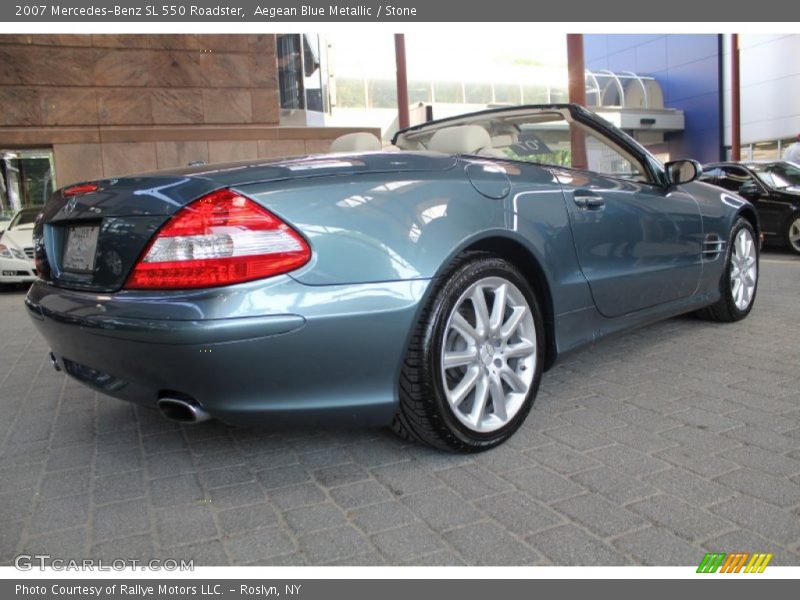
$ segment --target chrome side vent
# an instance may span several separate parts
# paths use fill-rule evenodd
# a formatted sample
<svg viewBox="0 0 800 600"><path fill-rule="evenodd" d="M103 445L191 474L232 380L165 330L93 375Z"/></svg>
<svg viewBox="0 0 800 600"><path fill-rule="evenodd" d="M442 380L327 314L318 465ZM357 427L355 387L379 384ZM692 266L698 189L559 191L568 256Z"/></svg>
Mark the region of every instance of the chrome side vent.
<svg viewBox="0 0 800 600"><path fill-rule="evenodd" d="M702 256L705 261L714 261L724 253L726 245L726 241L721 238L716 234L708 234L703 243Z"/></svg>

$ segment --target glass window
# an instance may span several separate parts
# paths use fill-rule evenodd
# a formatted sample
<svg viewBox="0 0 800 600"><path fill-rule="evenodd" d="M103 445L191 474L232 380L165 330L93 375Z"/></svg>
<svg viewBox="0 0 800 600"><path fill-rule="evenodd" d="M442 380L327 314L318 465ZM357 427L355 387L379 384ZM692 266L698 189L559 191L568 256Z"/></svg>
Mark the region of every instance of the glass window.
<svg viewBox="0 0 800 600"><path fill-rule="evenodd" d="M493 119L484 124L492 139L493 148L503 151L510 159L538 162L581 169L586 169L609 176L637 180L646 180L646 170L631 156L627 155L608 140L604 139L589 129L567 121L561 113L542 112L526 116L523 122L517 116L512 120Z"/></svg>
<svg viewBox="0 0 800 600"><path fill-rule="evenodd" d="M34 223L37 216L40 211L40 207L33 208L25 208L18 212L8 225L10 230L22 225L26 225Z"/></svg>
<svg viewBox="0 0 800 600"><path fill-rule="evenodd" d="M300 34L285 34L277 36L277 62L279 81L281 109L305 109L305 103L303 85L303 66L301 38Z"/></svg>
<svg viewBox="0 0 800 600"><path fill-rule="evenodd" d="M549 123L538 123L521 125L515 143L510 146L507 151L511 158L564 166L572 166L572 156L570 144L569 131L566 123L560 117Z"/></svg>
<svg viewBox="0 0 800 600"><path fill-rule="evenodd" d="M427 103L431 103L431 86L430 82L424 81L408 81L408 96L410 105L420 102ZM396 106L396 97L395 102L392 106Z"/></svg>
<svg viewBox="0 0 800 600"><path fill-rule="evenodd" d="M639 179L645 170L631 159L627 157L605 140L589 132L585 132L586 163L589 170L611 176L634 179ZM580 138L582 132L576 131L576 137ZM575 142L573 139L573 147Z"/></svg>
<svg viewBox="0 0 800 600"><path fill-rule="evenodd" d="M738 167L721 167L719 171L716 184L725 189L738 193L743 183L752 179L745 169Z"/></svg>
<svg viewBox="0 0 800 600"><path fill-rule="evenodd" d="M721 168L714 166L709 167L705 167L699 179L701 181L712 184L717 185L717 180L722 174Z"/></svg>
<svg viewBox="0 0 800 600"><path fill-rule="evenodd" d="M620 89L615 78L605 78L598 77L600 80L601 90L601 106L614 106L621 107L623 104Z"/></svg>
<svg viewBox="0 0 800 600"><path fill-rule="evenodd" d="M752 153L752 160L778 160L781 158L778 154L778 145L777 141L773 141L769 142L764 142L753 144Z"/></svg>
<svg viewBox="0 0 800 600"><path fill-rule="evenodd" d="M760 181L769 187L774 189L783 190L790 189L794 191L800 187L800 168L791 163L783 162L776 162L767 164L758 164L751 167Z"/></svg>
<svg viewBox="0 0 800 600"><path fill-rule="evenodd" d="M464 85L465 95L465 102L472 104L488 104L492 102L492 89L490 84L482 83L467 83Z"/></svg>
<svg viewBox="0 0 800 600"><path fill-rule="evenodd" d="M396 108L397 102L396 81L392 80L371 80L369 83L369 106L372 108Z"/></svg>
<svg viewBox="0 0 800 600"><path fill-rule="evenodd" d="M321 71L321 50L318 36L311 34L302 34L303 48L303 81L305 90L306 102L306 109L312 111L325 112L325 101L323 95L323 89Z"/></svg>
<svg viewBox="0 0 800 600"><path fill-rule="evenodd" d="M327 86L327 76L323 78L324 71L321 46L319 36L314 34L278 34L276 40L277 66L279 83L280 105L282 109L306 110L320 112L324 112L328 109Z"/></svg>
<svg viewBox="0 0 800 600"><path fill-rule="evenodd" d="M525 85L522 90L523 94L522 103L527 104L544 104L549 102L548 87L543 85Z"/></svg>
<svg viewBox="0 0 800 600"><path fill-rule="evenodd" d="M336 78L336 105L340 107L351 108L366 108L365 87L365 83L363 79Z"/></svg>
<svg viewBox="0 0 800 600"><path fill-rule="evenodd" d="M458 103L462 101L461 94L461 87L459 83L455 82L436 82L434 85L434 93L436 102L449 103Z"/></svg>
<svg viewBox="0 0 800 600"><path fill-rule="evenodd" d="M42 206L53 192L55 188L55 175L52 150L46 149L18 149L0 151L0 216L8 218L17 211L24 208Z"/></svg>
<svg viewBox="0 0 800 600"><path fill-rule="evenodd" d="M509 84L498 84L494 86L495 88L495 102L513 104L521 104L520 86Z"/></svg>
<svg viewBox="0 0 800 600"><path fill-rule="evenodd" d="M550 95L550 103L565 103L569 102L568 96L568 92L567 88L561 88L555 87L551 88Z"/></svg>

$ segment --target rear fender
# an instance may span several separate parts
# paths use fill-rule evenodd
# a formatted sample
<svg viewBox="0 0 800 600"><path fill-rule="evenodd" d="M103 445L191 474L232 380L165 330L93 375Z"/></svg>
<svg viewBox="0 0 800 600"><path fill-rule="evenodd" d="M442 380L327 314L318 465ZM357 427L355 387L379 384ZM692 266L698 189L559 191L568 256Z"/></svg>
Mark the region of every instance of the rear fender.
<svg viewBox="0 0 800 600"><path fill-rule="evenodd" d="M504 229L506 222L503 201L482 196L464 175L462 169L451 172L420 173L374 174L343 178L330 177L282 182L280 186L265 184L241 186L237 190L258 202L302 233L312 248L312 260L304 267L291 273L292 277L307 285L330 285L433 278L455 249L462 247L477 232Z"/></svg>

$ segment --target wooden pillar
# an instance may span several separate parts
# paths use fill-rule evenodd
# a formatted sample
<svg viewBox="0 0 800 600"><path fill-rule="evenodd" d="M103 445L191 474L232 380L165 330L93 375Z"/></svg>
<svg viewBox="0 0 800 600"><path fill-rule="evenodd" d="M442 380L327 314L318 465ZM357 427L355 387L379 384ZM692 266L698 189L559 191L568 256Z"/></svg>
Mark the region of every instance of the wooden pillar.
<svg viewBox="0 0 800 600"><path fill-rule="evenodd" d="M568 85L569 102L586 106L585 68L583 34L567 34ZM587 152L584 133L574 125L570 125L571 159L572 167L580 169L588 168Z"/></svg>
<svg viewBox="0 0 800 600"><path fill-rule="evenodd" d="M741 120L740 113L740 75L738 34L731 34L731 160L737 161L741 159L741 150L740 127Z"/></svg>
<svg viewBox="0 0 800 600"><path fill-rule="evenodd" d="M396 78L398 113L398 118L399 128L402 129L409 127L409 111L408 88L405 43L404 34L395 34Z"/></svg>

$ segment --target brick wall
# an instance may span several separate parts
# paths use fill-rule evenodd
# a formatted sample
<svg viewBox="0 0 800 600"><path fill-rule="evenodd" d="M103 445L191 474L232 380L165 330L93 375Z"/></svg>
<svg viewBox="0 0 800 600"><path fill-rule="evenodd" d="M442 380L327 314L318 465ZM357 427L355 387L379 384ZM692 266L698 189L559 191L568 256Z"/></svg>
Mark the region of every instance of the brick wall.
<svg viewBox="0 0 800 600"><path fill-rule="evenodd" d="M278 86L275 59L275 35L0 35L0 102L4 108L0 115L0 126L138 125L278 123Z"/></svg>
<svg viewBox="0 0 800 600"><path fill-rule="evenodd" d="M221 162L296 155L327 151L332 138L357 129L280 127L278 86L274 34L256 35L0 35L0 148L52 147L54 154L58 187L79 181L180 166L192 161Z"/></svg>

